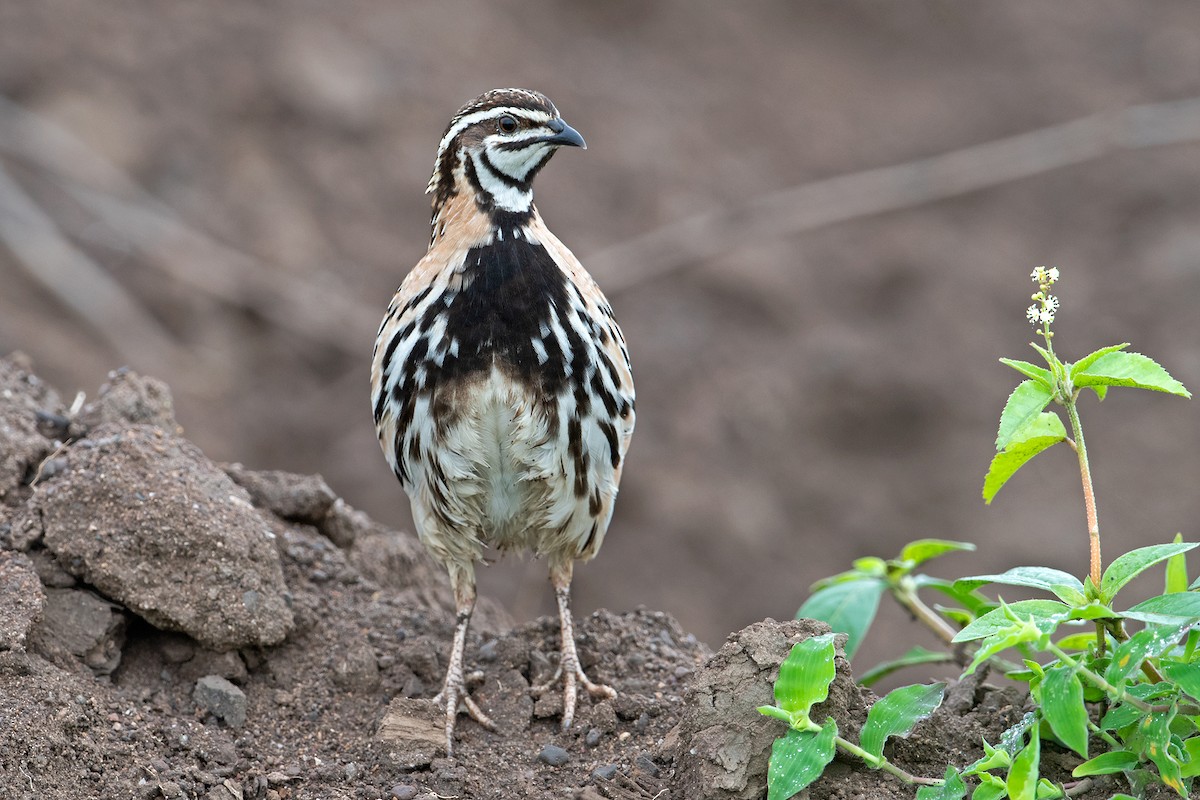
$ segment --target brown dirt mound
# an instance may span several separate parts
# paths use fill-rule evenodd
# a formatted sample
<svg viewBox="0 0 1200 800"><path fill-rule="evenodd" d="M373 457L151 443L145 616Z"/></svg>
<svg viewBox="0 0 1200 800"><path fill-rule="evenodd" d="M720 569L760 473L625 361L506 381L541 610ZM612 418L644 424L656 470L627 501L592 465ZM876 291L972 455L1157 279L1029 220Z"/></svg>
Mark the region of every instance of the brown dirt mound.
<svg viewBox="0 0 1200 800"><path fill-rule="evenodd" d="M425 701L439 686L454 620L447 580L410 535L384 529L334 496L321 478L214 465L178 434L165 385L130 373L116 373L91 406L69 410L19 356L0 361L0 730L0 796L8 798L204 798L214 800L333 798L753 798L765 796L765 762L777 724L753 712L771 699L771 683L791 643L825 628L809 621L758 623L732 636L715 655L664 613L594 613L579 624L581 658L592 675L620 689L615 701L583 701L573 730L559 731L560 698L531 698L527 688L552 669L557 653L557 621L546 617L516 627L496 604L482 599L467 653L484 674L474 696L501 725L497 734L462 720L456 759L442 758L436 715ZM893 744L896 761L921 774L940 774L948 760L960 764L976 757L981 734L993 741L1023 713L1019 698L974 682L953 688L950 701L910 739ZM810 798L911 797L912 791L881 775L839 760L810 792ZM843 658L827 706L844 731L858 730L872 697L857 687ZM1107 797L1103 787L1084 797Z"/></svg>

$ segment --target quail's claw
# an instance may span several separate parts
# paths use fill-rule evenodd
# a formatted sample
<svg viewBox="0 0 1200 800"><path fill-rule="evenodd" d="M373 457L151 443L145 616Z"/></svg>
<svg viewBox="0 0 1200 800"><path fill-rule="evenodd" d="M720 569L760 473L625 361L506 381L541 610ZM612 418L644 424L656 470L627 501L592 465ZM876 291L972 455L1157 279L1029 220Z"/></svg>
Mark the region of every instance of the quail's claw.
<svg viewBox="0 0 1200 800"><path fill-rule="evenodd" d="M555 579L555 590L559 608L561 632L561 654L558 666L550 679L531 688L535 695L543 694L561 679L563 683L563 709L561 726L565 731L573 723L577 701L578 686L582 685L592 697L610 699L615 698L618 692L610 686L594 682L584 672L579 662L573 631L573 623L569 608L569 573L565 579Z"/></svg>
<svg viewBox="0 0 1200 800"><path fill-rule="evenodd" d="M474 595L472 590L459 604L454 640L443 688L433 699L434 703L444 707L447 758L453 755L454 732L460 708L465 709L469 716L485 728L494 731L496 727L494 721L484 713L466 691L466 679L476 679L481 676L478 672L464 677L463 663L467 629L474 604Z"/></svg>

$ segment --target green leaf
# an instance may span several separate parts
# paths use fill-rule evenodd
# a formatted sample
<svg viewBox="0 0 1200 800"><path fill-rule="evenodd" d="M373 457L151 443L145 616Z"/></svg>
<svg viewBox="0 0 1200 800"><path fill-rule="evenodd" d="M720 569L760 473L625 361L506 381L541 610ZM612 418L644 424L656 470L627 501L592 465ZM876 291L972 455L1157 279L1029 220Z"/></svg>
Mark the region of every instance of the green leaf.
<svg viewBox="0 0 1200 800"><path fill-rule="evenodd" d="M872 556L855 559L852 563L854 570L864 576L872 578L881 579L886 575L887 567L887 563L884 559Z"/></svg>
<svg viewBox="0 0 1200 800"><path fill-rule="evenodd" d="M777 705L790 713L807 715L813 705L824 701L828 694L828 688L835 676L835 658L834 633L829 633L804 640L794 645L787 659L782 663L774 689Z"/></svg>
<svg viewBox="0 0 1200 800"><path fill-rule="evenodd" d="M997 749L1002 750L1014 758L1024 745L1024 738L1027 733L1034 729L1038 722L1038 716L1032 712L1026 712L1021 719L1002 733Z"/></svg>
<svg viewBox="0 0 1200 800"><path fill-rule="evenodd" d="M988 505L1006 482L1028 461L1038 454L1061 441L1066 440L1066 432L1062 422L1058 415L1051 412L1042 412L1024 425L1013 435L1003 451L994 456L985 479L983 495L985 501Z"/></svg>
<svg viewBox="0 0 1200 800"><path fill-rule="evenodd" d="M1035 342L1029 342L1030 346L1044 358L1048 365L1061 364L1059 360L1045 348L1039 345Z"/></svg>
<svg viewBox="0 0 1200 800"><path fill-rule="evenodd" d="M1141 572L1158 563L1173 556L1195 548L1198 544L1181 542L1141 547L1123 554L1114 560L1104 572L1101 582L1101 599L1106 602L1110 602L1124 585Z"/></svg>
<svg viewBox="0 0 1200 800"><path fill-rule="evenodd" d="M1039 415L1054 398L1050 387L1034 380L1026 380L1019 384L1010 395L1002 411L996 441L996 451L1003 451L1013 440L1016 434Z"/></svg>
<svg viewBox="0 0 1200 800"><path fill-rule="evenodd" d="M1059 648L1068 651L1081 651L1089 649L1092 645L1096 643L1096 633L1093 631L1088 631L1071 634L1060 639L1055 643Z"/></svg>
<svg viewBox="0 0 1200 800"><path fill-rule="evenodd" d="M1048 388L1052 388L1054 382L1052 373L1047 369L1030 363L1025 361L1005 358L1000 358L999 361Z"/></svg>
<svg viewBox="0 0 1200 800"><path fill-rule="evenodd" d="M768 800L787 800L808 786L820 776L835 754L837 729L836 723L830 718L820 732L789 729L786 735L776 740L773 746L768 769Z"/></svg>
<svg viewBox="0 0 1200 800"><path fill-rule="evenodd" d="M883 678L901 669L924 664L947 663L954 660L954 656L948 653L932 651L920 646L915 646L900 657L882 662L864 673L859 680L860 685L869 687Z"/></svg>
<svg viewBox="0 0 1200 800"><path fill-rule="evenodd" d="M1014 759L1007 778L1006 787L1010 797L1014 800L1036 800L1039 772L1040 750L1040 738L1035 730L1031 735L1029 742Z"/></svg>
<svg viewBox="0 0 1200 800"><path fill-rule="evenodd" d="M1034 599L1015 602L1007 605L1008 610L1024 620L1032 617L1034 623L1045 633L1053 631L1059 623L1067 618L1070 608L1059 601L1046 599ZM1013 623L1003 607L992 610L981 616L957 634L953 639L955 643L983 638L1012 627Z"/></svg>
<svg viewBox="0 0 1200 800"><path fill-rule="evenodd" d="M1113 774L1131 769L1139 763L1139 759L1136 754L1125 750L1118 750L1104 753L1086 761L1073 770L1072 776L1077 778L1087 776Z"/></svg>
<svg viewBox="0 0 1200 800"><path fill-rule="evenodd" d="M864 578L831 585L814 592L797 611L796 618L811 618L826 622L835 632L846 633L849 637L845 647L846 658L852 658L875 617L882 593L886 590L886 582L875 578Z"/></svg>
<svg viewBox="0 0 1200 800"><path fill-rule="evenodd" d="M1052 592L1064 602L1074 605L1081 605L1086 603L1083 584L1071 574L1055 569L1036 566L1014 567L1001 574L982 575L963 578L955 582L955 587L967 591L973 590L987 583L1037 588Z"/></svg>
<svg viewBox="0 0 1200 800"><path fill-rule="evenodd" d="M1144 743L1145 754L1158 768L1161 781L1186 799L1187 795L1182 779L1181 769L1182 765L1179 759L1172 750L1172 742L1171 723L1175 716L1175 709L1173 708L1165 713L1155 713L1142 722L1141 733L1145 736Z"/></svg>
<svg viewBox="0 0 1200 800"><path fill-rule="evenodd" d="M966 787L957 770L952 765L947 767L944 778L944 783L940 786L922 786L917 790L916 800L964 800L966 793Z"/></svg>
<svg viewBox="0 0 1200 800"><path fill-rule="evenodd" d="M967 767L963 772L968 775L981 775L988 770L999 769L1005 770L1011 765L1012 755L1003 748L994 748L984 739L982 742L985 753L983 757Z"/></svg>
<svg viewBox="0 0 1200 800"><path fill-rule="evenodd" d="M980 784L975 790L972 795L972 800L999 800L1007 796L1007 789L1003 780L989 773L979 774Z"/></svg>
<svg viewBox="0 0 1200 800"><path fill-rule="evenodd" d="M1100 727L1105 730L1119 730L1133 724L1147 714L1131 704L1120 704L1109 709L1101 720Z"/></svg>
<svg viewBox="0 0 1200 800"><path fill-rule="evenodd" d="M1130 346L1129 342L1117 345L1109 346L1097 350L1085 356L1073 364L1066 365L1072 379L1076 375L1087 371L1090 366L1100 358L1114 352L1118 352Z"/></svg>
<svg viewBox="0 0 1200 800"><path fill-rule="evenodd" d="M895 689L879 700L869 710L867 720L860 734L860 747L877 758L881 758L885 742L892 736L907 737L916 724L930 715L941 703L944 695L945 683L937 683L929 685L916 684Z"/></svg>
<svg viewBox="0 0 1200 800"><path fill-rule="evenodd" d="M823 578L816 581L810 586L810 592L814 593L829 586L836 584L854 581L863 580L867 578L877 578L880 576L865 575L862 571L855 569L854 569Z"/></svg>
<svg viewBox="0 0 1200 800"><path fill-rule="evenodd" d="M1120 685L1139 668L1145 659L1157 656L1174 645L1178 640L1183 631L1183 626L1163 626L1153 625L1139 631L1117 647L1113 652L1111 660L1104 673L1104 679L1115 686Z"/></svg>
<svg viewBox="0 0 1200 800"><path fill-rule="evenodd" d="M1011 623L1010 628L999 631L995 634L985 638L976 652L972 661L963 672L963 676L970 675L985 661L1003 651L1041 638L1041 633L1036 629L1022 623Z"/></svg>
<svg viewBox="0 0 1200 800"><path fill-rule="evenodd" d="M1056 667L1047 671L1041 685L1042 707L1043 714L1055 736L1063 743L1087 759L1088 735L1088 713L1084 703L1083 687L1077 675L1067 667Z"/></svg>
<svg viewBox="0 0 1200 800"><path fill-rule="evenodd" d="M1097 385L1131 387L1163 392L1189 398L1191 394L1183 385L1170 376L1165 369L1152 359L1142 354L1125 352L1111 352L1098 358L1085 369L1072 373L1072 382L1077 388Z"/></svg>
<svg viewBox="0 0 1200 800"><path fill-rule="evenodd" d="M1040 800L1055 800L1063 797L1063 793L1060 788L1046 778L1040 778L1037 786L1036 797Z"/></svg>
<svg viewBox="0 0 1200 800"><path fill-rule="evenodd" d="M1166 624L1193 624L1200 621L1200 593L1186 592L1158 596L1142 602L1122 614L1124 617L1149 623Z"/></svg>
<svg viewBox="0 0 1200 800"><path fill-rule="evenodd" d="M904 562L910 562L914 567L934 558L950 552L965 551L974 551L976 548L974 544L970 543L939 539L920 539L906 545L901 552L898 560Z"/></svg>
<svg viewBox="0 0 1200 800"><path fill-rule="evenodd" d="M1200 737L1193 737L1183 742L1183 750L1188 759L1187 763L1183 765L1182 770L1183 777L1195 777L1200 775Z"/></svg>
<svg viewBox="0 0 1200 800"><path fill-rule="evenodd" d="M994 607L994 602L975 590L968 591L955 588L953 582L921 574L913 577L916 588L930 588L940 592L960 603L974 616L984 613Z"/></svg>
<svg viewBox="0 0 1200 800"><path fill-rule="evenodd" d="M1168 558L1165 570L1164 594L1187 591L1188 586L1187 566L1185 554L1181 553ZM1177 533L1174 544L1182 544L1182 533Z"/></svg>
<svg viewBox="0 0 1200 800"><path fill-rule="evenodd" d="M1200 663L1183 663L1175 661L1164 660L1159 663L1159 669L1168 679L1193 698L1200 699Z"/></svg>
<svg viewBox="0 0 1200 800"><path fill-rule="evenodd" d="M1085 605L1072 608L1068 616L1072 620L1087 620L1112 619L1121 616L1109 606L1098 602L1090 602Z"/></svg>
<svg viewBox="0 0 1200 800"><path fill-rule="evenodd" d="M786 723L790 726L793 721L793 715L778 706L768 705L764 705L756 708L759 713L765 716L777 719Z"/></svg>

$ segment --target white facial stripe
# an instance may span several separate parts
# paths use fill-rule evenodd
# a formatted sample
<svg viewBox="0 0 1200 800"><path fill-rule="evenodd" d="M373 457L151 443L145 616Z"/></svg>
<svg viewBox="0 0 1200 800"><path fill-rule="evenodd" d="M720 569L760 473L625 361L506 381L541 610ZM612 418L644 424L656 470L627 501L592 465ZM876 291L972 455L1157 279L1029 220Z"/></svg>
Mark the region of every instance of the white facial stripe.
<svg viewBox="0 0 1200 800"><path fill-rule="evenodd" d="M482 188L491 198L495 205L502 209L513 212L523 212L528 210L532 203L532 191L523 191L510 185L494 174L481 160L477 154L472 154L472 160L475 166L476 175Z"/></svg>
<svg viewBox="0 0 1200 800"><path fill-rule="evenodd" d="M491 150L487 153L489 159L496 169L517 180L523 181L533 167L541 160L549 146L545 144L532 144L526 147L518 149Z"/></svg>
<svg viewBox="0 0 1200 800"><path fill-rule="evenodd" d="M502 116L506 114L528 120L535 123L542 123L549 122L553 117L547 112L522 108L510 107L500 107L476 112L466 115L454 123L444 136L439 145L439 155L444 151L450 141L469 126L488 119Z"/></svg>

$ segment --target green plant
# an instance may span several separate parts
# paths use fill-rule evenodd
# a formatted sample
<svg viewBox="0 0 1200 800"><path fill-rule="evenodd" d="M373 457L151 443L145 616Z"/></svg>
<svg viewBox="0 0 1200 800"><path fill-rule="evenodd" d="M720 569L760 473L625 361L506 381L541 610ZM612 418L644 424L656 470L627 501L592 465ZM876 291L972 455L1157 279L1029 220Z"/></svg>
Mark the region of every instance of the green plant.
<svg viewBox="0 0 1200 800"><path fill-rule="evenodd" d="M857 745L840 736L836 722L831 717L819 724L809 716L813 706L824 701L835 676L835 648L832 633L805 639L795 645L782 665L774 689L776 705L758 707L759 713L785 721L790 728L774 743L768 775L768 800L787 800L819 777L838 749L860 758L871 768L883 770L910 784L940 785L942 781L914 776L893 764L883 754L884 743L893 735L907 736L917 722L929 716L942 701L944 684L906 686L893 691L872 706Z"/></svg>
<svg viewBox="0 0 1200 800"><path fill-rule="evenodd" d="M984 482L983 499L988 503L1028 460L1059 442L1066 442L1078 456L1089 545L1089 565L1082 580L1064 571L1041 566L1016 567L1005 572L949 581L913 572L934 557L974 548L964 543L925 539L908 545L896 559L862 558L849 571L820 582L797 614L822 619L849 635L848 658L866 634L883 594L889 594L947 644L947 652L916 649L865 674L864 682L914 664L956 660L970 673L985 663L1028 685L1034 709L995 746L984 741L984 757L961 768L950 764L943 778L922 778L904 773L872 749L864 756L845 746L833 730L825 744L831 759L835 745L910 783L921 784L919 800L962 800L973 782L972 800L1034 800L1078 795L1106 776L1122 776L1133 796L1158 782L1187 798L1200 771L1200 630L1200 579L1189 585L1185 553L1198 545L1176 537L1173 543L1138 548L1103 566L1096 500L1078 406L1081 394L1090 389L1101 401L1111 387L1134 387L1190 397L1190 393L1151 358L1126 351L1127 343L1100 349L1073 363L1061 361L1054 350L1051 326L1060 303L1049 291L1059 278L1059 270L1040 267L1031 274L1038 288L1027 314L1045 343L1032 345L1047 365L1001 359L1027 378L1012 392L1001 414L995 455ZM819 726L807 717L811 704L795 703L832 672L832 653L824 671L811 667L789 672L787 683L805 685L777 695L777 706L759 710L788 721L791 729L772 753L772 798L788 798L798 785L780 765L807 762L811 783L816 743L830 723ZM1072 783L1056 786L1040 776L1041 750L1046 741L1075 752L1081 758ZM1165 568L1164 593L1117 611L1118 593L1136 576L1161 563ZM1009 603L981 592L986 585L1033 588L1051 596ZM937 591L950 605L927 605L918 594L923 589ZM895 734L906 734L920 717L908 710L909 725ZM1057 412L1046 410L1053 403L1064 410L1071 433ZM904 687L916 697L924 686Z"/></svg>

